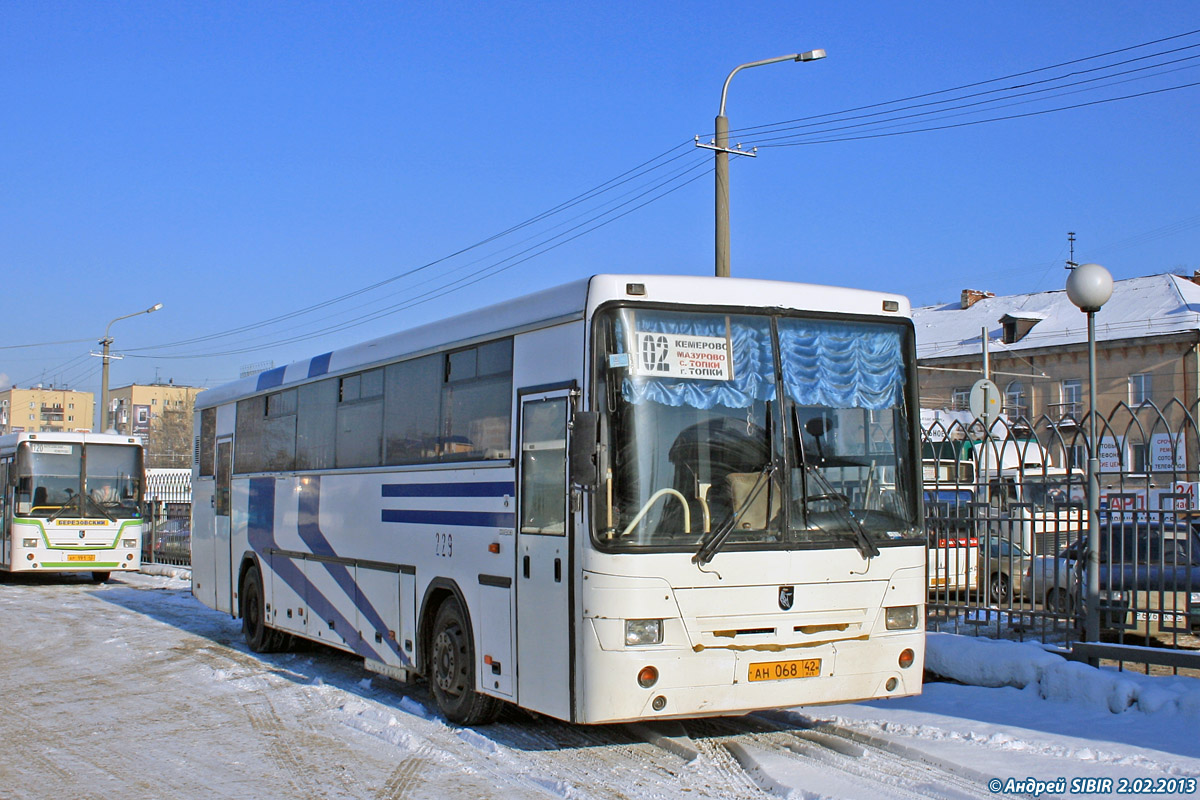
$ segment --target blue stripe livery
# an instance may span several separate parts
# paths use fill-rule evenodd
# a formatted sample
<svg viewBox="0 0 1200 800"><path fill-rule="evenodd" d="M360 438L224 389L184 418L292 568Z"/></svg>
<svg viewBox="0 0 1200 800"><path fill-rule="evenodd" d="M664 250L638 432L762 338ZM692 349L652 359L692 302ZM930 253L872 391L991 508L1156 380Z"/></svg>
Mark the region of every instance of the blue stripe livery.
<svg viewBox="0 0 1200 800"><path fill-rule="evenodd" d="M355 623L340 613L329 599L322 595L307 577L299 563L288 557L270 557L271 570L299 595L305 598L311 615L320 620L333 620L337 629L352 634L345 637L359 655L377 660L384 660L365 639L358 637ZM247 533L250 545L258 553L277 547L274 536L275 479L271 478L250 479ZM298 529L301 539L314 555L336 556L335 552L319 527L320 478L312 478L301 481L298 502ZM326 569L345 594L354 600L357 609L369 622L375 630L386 630L387 626L376 609L358 592L354 577L347 564L313 561ZM386 645L405 663L411 664L411 659L399 648L399 643L389 640Z"/></svg>
<svg viewBox="0 0 1200 800"><path fill-rule="evenodd" d="M382 497L511 497L514 493L515 483L502 481L500 482L384 484L382 488Z"/></svg>
<svg viewBox="0 0 1200 800"><path fill-rule="evenodd" d="M382 484L381 495L385 498L411 498L434 499L457 498L506 498L514 496L515 483L507 481L488 482ZM410 509L382 509L381 517L382 522L437 525L444 526L510 528L515 526L516 513L505 512Z"/></svg>
<svg viewBox="0 0 1200 800"><path fill-rule="evenodd" d="M307 377L311 378L326 374L329 369L332 351L324 354L313 357L310 361L308 373Z"/></svg>
<svg viewBox="0 0 1200 800"><path fill-rule="evenodd" d="M439 525L447 526L509 528L515 527L516 513L407 510L384 509L381 513L382 522Z"/></svg>
<svg viewBox="0 0 1200 800"><path fill-rule="evenodd" d="M284 373L287 367L279 367L259 373L257 384L257 391L261 391L282 385L284 378Z"/></svg>

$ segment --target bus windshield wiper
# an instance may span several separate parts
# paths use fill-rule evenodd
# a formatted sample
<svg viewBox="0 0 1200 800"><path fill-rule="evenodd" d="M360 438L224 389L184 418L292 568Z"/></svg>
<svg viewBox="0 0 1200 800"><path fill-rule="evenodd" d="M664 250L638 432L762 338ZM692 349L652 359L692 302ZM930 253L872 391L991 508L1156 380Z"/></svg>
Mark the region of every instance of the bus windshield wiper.
<svg viewBox="0 0 1200 800"><path fill-rule="evenodd" d="M115 522L115 518L99 503L83 492L74 495L63 505L49 516L48 521L56 520L70 510L76 510L79 517L86 517L88 513L85 505L89 504L96 509L99 513L110 521Z"/></svg>
<svg viewBox="0 0 1200 800"><path fill-rule="evenodd" d="M739 508L735 510L704 539L696 553L691 560L699 566L703 566L712 560L720 549L728 539L738 522L752 506L769 482L775 470L774 464L768 464L761 471L752 490Z"/></svg>
<svg viewBox="0 0 1200 800"><path fill-rule="evenodd" d="M802 499L807 517L807 505L811 502L832 501L840 519L844 521L853 532L857 548L864 559L876 557L881 553L867 533L865 527L854 513L847 496L834 490L825 478L805 461L802 466L806 476L809 470L813 470L812 477L815 483L825 487L819 494L807 494L808 480L804 484L805 495Z"/></svg>
<svg viewBox="0 0 1200 800"><path fill-rule="evenodd" d="M804 523L807 527L809 516L808 504L812 502L825 501L834 501L840 517L849 520L849 526L854 532L856 547L865 560L879 555L879 550L869 537L862 523L853 513L847 496L834 490L822 473L807 460L800 431L799 415L794 404L791 409L791 419L797 457L801 468L801 503L803 510ZM813 483L818 484L818 494L810 494L810 474Z"/></svg>
<svg viewBox="0 0 1200 800"><path fill-rule="evenodd" d="M49 515L48 521L53 521L64 515L68 511L77 509L78 516L84 516L84 512L80 500L82 494L74 494L63 504L55 511Z"/></svg>

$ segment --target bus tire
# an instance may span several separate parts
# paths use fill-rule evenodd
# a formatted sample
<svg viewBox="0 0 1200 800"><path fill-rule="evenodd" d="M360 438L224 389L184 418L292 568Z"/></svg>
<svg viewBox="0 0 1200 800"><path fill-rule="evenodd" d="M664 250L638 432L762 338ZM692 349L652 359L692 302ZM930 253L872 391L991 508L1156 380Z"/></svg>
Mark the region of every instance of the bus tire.
<svg viewBox="0 0 1200 800"><path fill-rule="evenodd" d="M465 614L456 598L451 597L445 600L437 611L431 637L429 681L434 700L448 721L463 726L486 724L494 721L502 708L502 701L475 691L475 654Z"/></svg>
<svg viewBox="0 0 1200 800"><path fill-rule="evenodd" d="M110 572L104 571L95 571L91 573L91 580L95 583L105 583L109 581L110 577Z"/></svg>
<svg viewBox="0 0 1200 800"><path fill-rule="evenodd" d="M286 641L286 635L266 625L265 600L262 577L257 567L251 567L244 576L239 597L240 603L240 615L242 619L243 636L250 650L256 653L268 653L280 650Z"/></svg>

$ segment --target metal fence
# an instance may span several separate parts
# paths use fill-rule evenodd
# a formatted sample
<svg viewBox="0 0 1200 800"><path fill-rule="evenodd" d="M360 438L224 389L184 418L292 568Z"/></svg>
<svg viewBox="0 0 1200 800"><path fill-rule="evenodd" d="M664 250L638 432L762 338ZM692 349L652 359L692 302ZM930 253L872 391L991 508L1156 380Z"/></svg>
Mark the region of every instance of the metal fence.
<svg viewBox="0 0 1200 800"><path fill-rule="evenodd" d="M999 419L989 427L978 421L934 422L923 430L925 511L928 536L928 629L1042 643L1090 660L1105 658L1142 667L1200 668L1200 485L1197 472L1197 408L1174 401L1166 406L1121 404L1107 418L1097 419L1099 472L1099 596L1100 642L1084 642L1083 623L1087 610L1087 465L1094 449L1086 434L1090 421L1065 414L1018 420Z"/></svg>
<svg viewBox="0 0 1200 800"><path fill-rule="evenodd" d="M187 469L148 469L146 473L146 509L143 542L143 562L177 566L190 566L191 471Z"/></svg>

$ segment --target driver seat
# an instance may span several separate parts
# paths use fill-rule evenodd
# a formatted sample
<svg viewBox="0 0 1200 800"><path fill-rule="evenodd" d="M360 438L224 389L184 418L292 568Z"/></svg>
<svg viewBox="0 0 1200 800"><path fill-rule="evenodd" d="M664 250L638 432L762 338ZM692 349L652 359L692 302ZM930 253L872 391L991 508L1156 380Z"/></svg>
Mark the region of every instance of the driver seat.
<svg viewBox="0 0 1200 800"><path fill-rule="evenodd" d="M764 476L764 472L730 472L726 478L734 512L742 508L758 486L758 493L754 500L738 521L738 529L757 530L766 529L769 521L774 519L779 515L781 504L781 493L770 476ZM771 514L768 518L768 501Z"/></svg>

